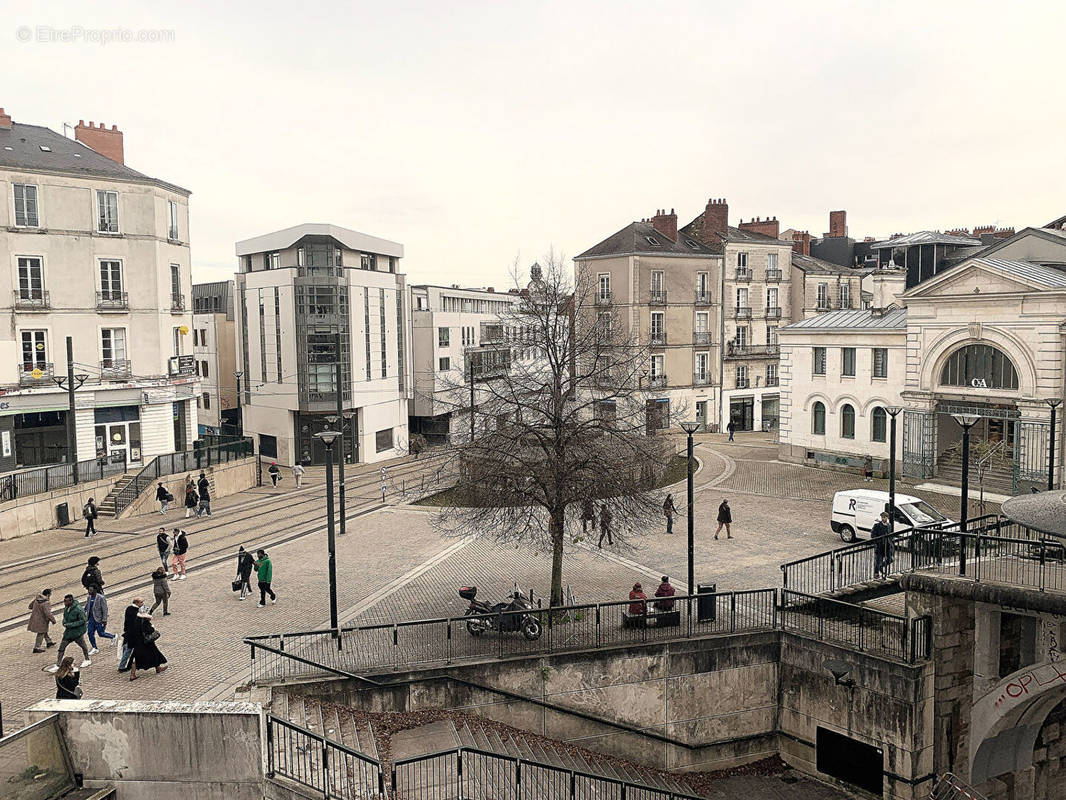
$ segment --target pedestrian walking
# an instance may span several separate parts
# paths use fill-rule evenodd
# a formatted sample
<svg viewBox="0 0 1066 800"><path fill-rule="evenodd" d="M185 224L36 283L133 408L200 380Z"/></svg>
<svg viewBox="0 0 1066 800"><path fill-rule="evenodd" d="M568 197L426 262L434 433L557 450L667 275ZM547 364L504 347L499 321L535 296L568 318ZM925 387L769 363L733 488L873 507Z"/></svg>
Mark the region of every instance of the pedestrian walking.
<svg viewBox="0 0 1066 800"><path fill-rule="evenodd" d="M199 498L193 483L188 483L185 488L184 506L185 508L185 518L188 518L197 509Z"/></svg>
<svg viewBox="0 0 1066 800"><path fill-rule="evenodd" d="M272 483L273 487L277 487L278 483L281 478L280 471L276 462L272 462L272 463L268 470Z"/></svg>
<svg viewBox="0 0 1066 800"><path fill-rule="evenodd" d="M152 625L152 616L150 612L141 611L137 617L138 624L135 630L135 639L130 671L130 681L137 680L137 669L144 670L154 668L159 675L167 669L167 660L160 651L156 643L160 637L160 633Z"/></svg>
<svg viewBox="0 0 1066 800"><path fill-rule="evenodd" d="M602 548L604 538L606 537L608 545L613 545L611 526L612 517L610 510L605 502L601 504L600 513L600 536L598 542L598 547Z"/></svg>
<svg viewBox="0 0 1066 800"><path fill-rule="evenodd" d="M658 611L665 612L673 611L675 602L672 598L675 596L676 590L669 581L669 577L664 575L659 586L653 595L658 598L654 604L654 608Z"/></svg>
<svg viewBox="0 0 1066 800"><path fill-rule="evenodd" d="M240 593L239 600L243 601L252 591L250 584L250 576L254 566L254 559L251 553L247 552L243 546L240 545L237 558L237 575L236 579L239 584L239 589Z"/></svg>
<svg viewBox="0 0 1066 800"><path fill-rule="evenodd" d="M156 544L160 559L165 572L166 572L172 548L172 543L165 529L166 528L160 527L157 533Z"/></svg>
<svg viewBox="0 0 1066 800"><path fill-rule="evenodd" d="M66 656L54 676L57 689L56 699L80 699L83 695L83 691L80 685L80 672L74 665L74 657Z"/></svg>
<svg viewBox="0 0 1066 800"><path fill-rule="evenodd" d="M172 572L174 580L186 580L187 576L186 567L186 556L188 549L187 532L176 527L173 531L173 567Z"/></svg>
<svg viewBox="0 0 1066 800"><path fill-rule="evenodd" d="M96 556L92 556L87 561L87 565L81 577L81 583L87 591L94 587L100 591L105 584L99 566L100 558Z"/></svg>
<svg viewBox="0 0 1066 800"><path fill-rule="evenodd" d="M276 596L271 587L272 579L272 563L265 550L261 549L257 551L257 557L253 564L257 571L257 576L258 586L260 593L260 600L257 607L264 607L266 595L269 594L271 598L271 605L276 604Z"/></svg>
<svg viewBox="0 0 1066 800"><path fill-rule="evenodd" d="M171 593L165 567L157 567L150 576L153 584L153 592L155 600L148 613L154 612L161 604L163 608L163 615L166 616L170 614L168 607Z"/></svg>
<svg viewBox="0 0 1066 800"><path fill-rule="evenodd" d="M737 427L734 421L731 418L727 425L728 437L728 442L734 442L734 435Z"/></svg>
<svg viewBox="0 0 1066 800"><path fill-rule="evenodd" d="M887 571L889 560L889 549L891 542L892 529L889 523L890 518L888 512L882 511L878 522L871 527L871 537L874 541L874 577L887 577Z"/></svg>
<svg viewBox="0 0 1066 800"><path fill-rule="evenodd" d="M863 470L864 480L868 482L872 481L873 477L873 464L871 455L867 455L864 459L863 466Z"/></svg>
<svg viewBox="0 0 1066 800"><path fill-rule="evenodd" d="M85 657L79 667L83 668L91 665L88 644L86 640L87 622L87 614L71 593L64 596L64 597L64 610L62 621L64 628L64 634L58 649L56 663L48 668L49 672L56 673L63 661L67 647L72 643L77 644L82 650Z"/></svg>
<svg viewBox="0 0 1066 800"><path fill-rule="evenodd" d="M134 646L138 633L139 625L138 615L143 607L143 598L135 597L125 609L124 614L121 652L119 656L118 672L130 672Z"/></svg>
<svg viewBox="0 0 1066 800"><path fill-rule="evenodd" d="M201 471L197 483L199 502L197 513L198 518L205 513L210 517L211 515L211 509L210 504L211 500L210 491L210 483L204 472Z"/></svg>
<svg viewBox="0 0 1066 800"><path fill-rule="evenodd" d="M730 508L727 499L724 499L719 507L717 517L718 527L713 537L717 540L724 525L727 534L727 538L731 540L731 529L732 517Z"/></svg>
<svg viewBox="0 0 1066 800"><path fill-rule="evenodd" d="M669 492L663 504L663 512L666 518L667 527L665 531L669 534L672 534L673 517L676 512L676 508L672 496Z"/></svg>
<svg viewBox="0 0 1066 800"><path fill-rule="evenodd" d="M95 521L98 516L98 510L94 498L90 497L82 510L83 517L86 521L85 539L96 535Z"/></svg>
<svg viewBox="0 0 1066 800"><path fill-rule="evenodd" d="M302 487L302 478L306 471L302 464L297 462L292 466L292 472L297 490Z"/></svg>
<svg viewBox="0 0 1066 800"><path fill-rule="evenodd" d="M595 532L596 526L595 521L594 504L591 498L586 498L582 501L581 510L582 534L587 534L589 525L593 528L593 532Z"/></svg>
<svg viewBox="0 0 1066 800"><path fill-rule="evenodd" d="M57 623L51 608L51 588L46 588L41 590L29 605L30 617L27 627L28 631L36 634L33 653L43 653L46 649L55 645L49 634L49 625Z"/></svg>
<svg viewBox="0 0 1066 800"><path fill-rule="evenodd" d="M93 585L89 589L85 608L87 616L87 635L90 646L90 656L99 652L96 640L96 634L104 640L116 640L116 635L107 632L106 628L109 617L107 599L102 590Z"/></svg>
<svg viewBox="0 0 1066 800"><path fill-rule="evenodd" d="M160 505L160 513L164 515L166 514L169 503L173 501L173 496L164 486L162 482L159 481L156 492L156 498Z"/></svg>

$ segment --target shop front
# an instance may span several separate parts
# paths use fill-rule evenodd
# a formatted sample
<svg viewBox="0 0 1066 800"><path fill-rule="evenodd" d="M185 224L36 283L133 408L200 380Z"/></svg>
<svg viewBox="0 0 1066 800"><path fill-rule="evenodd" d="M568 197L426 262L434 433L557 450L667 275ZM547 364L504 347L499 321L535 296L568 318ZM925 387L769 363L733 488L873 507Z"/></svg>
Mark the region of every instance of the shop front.
<svg viewBox="0 0 1066 800"><path fill-rule="evenodd" d="M140 410L137 404L94 409L94 435L96 458L110 457L116 459L123 458L128 463L139 463L141 459L141 435Z"/></svg>

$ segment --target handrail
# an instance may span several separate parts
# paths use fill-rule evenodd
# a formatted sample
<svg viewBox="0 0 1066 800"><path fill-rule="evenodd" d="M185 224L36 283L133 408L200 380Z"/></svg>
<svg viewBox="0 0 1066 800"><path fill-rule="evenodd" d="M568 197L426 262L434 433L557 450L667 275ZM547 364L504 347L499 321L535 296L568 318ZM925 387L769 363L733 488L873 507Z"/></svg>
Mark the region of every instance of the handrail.
<svg viewBox="0 0 1066 800"><path fill-rule="evenodd" d="M335 764L333 754L355 760L360 766L359 777L363 776L363 768L369 770L369 782L374 784L378 796L385 797L385 772L380 761L299 725L267 713L266 718L267 752L267 765L266 774L268 778L280 775L321 792L324 800L349 798L353 796L350 790L344 791L343 783L352 781L356 768L343 763L340 771ZM313 754L310 749L293 744L291 735L283 738L287 747L280 747L282 737L275 733L275 727L295 733L299 737L304 737L319 744L318 752ZM332 790L337 783L343 784L341 793Z"/></svg>
<svg viewBox="0 0 1066 800"><path fill-rule="evenodd" d="M107 476L123 473L127 468L124 450L121 458L116 459L110 455L100 458L87 459L72 464L68 462L30 470L15 472L0 476L0 502L43 493L75 485L75 473L79 483L91 480L100 480Z"/></svg>

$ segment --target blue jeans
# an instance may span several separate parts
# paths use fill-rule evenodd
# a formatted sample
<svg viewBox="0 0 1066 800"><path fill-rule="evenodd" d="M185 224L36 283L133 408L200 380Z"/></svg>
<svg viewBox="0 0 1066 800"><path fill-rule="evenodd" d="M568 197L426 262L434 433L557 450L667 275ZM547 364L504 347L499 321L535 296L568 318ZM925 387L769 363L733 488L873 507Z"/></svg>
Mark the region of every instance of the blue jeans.
<svg viewBox="0 0 1066 800"><path fill-rule="evenodd" d="M672 533L673 519L673 514L667 516L667 533Z"/></svg>
<svg viewBox="0 0 1066 800"><path fill-rule="evenodd" d="M100 624L94 619L90 617L88 621L88 626L87 631L89 643L92 648L96 648L97 644L95 636L98 634L101 638L110 639L115 639L116 635L105 632L106 623Z"/></svg>

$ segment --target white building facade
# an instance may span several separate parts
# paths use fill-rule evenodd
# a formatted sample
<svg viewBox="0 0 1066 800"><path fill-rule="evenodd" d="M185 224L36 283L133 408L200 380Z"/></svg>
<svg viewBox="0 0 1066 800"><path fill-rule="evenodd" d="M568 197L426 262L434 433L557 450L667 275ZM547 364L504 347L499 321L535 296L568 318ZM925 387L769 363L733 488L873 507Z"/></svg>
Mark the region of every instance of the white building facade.
<svg viewBox="0 0 1066 800"><path fill-rule="evenodd" d="M242 372L241 399L244 434L256 436L259 453L282 463L325 463L325 448L315 434L334 427L325 417L336 415L338 390L346 419L342 452L347 463L378 461L405 453L408 439L408 406L412 394L408 294L404 275L398 271L403 245L329 224L306 224L242 241L235 246L240 268L235 287L238 372ZM341 386L336 386L337 336L340 340Z"/></svg>
<svg viewBox="0 0 1066 800"><path fill-rule="evenodd" d="M196 436L198 383L192 354L188 191L130 169L122 161L122 132L79 123L73 141L47 128L14 122L0 109L0 282L7 285L0 297L0 312L9 322L0 329L0 471L77 460L107 457L138 464L156 455L191 448ZM54 380L67 375L66 337L72 337L75 383L76 454L67 452L68 395Z"/></svg>
<svg viewBox="0 0 1066 800"><path fill-rule="evenodd" d="M233 280L193 285L193 330L192 334L197 373L201 382L200 393L197 400L200 433L237 433L236 354L236 334L233 298L234 288Z"/></svg>

